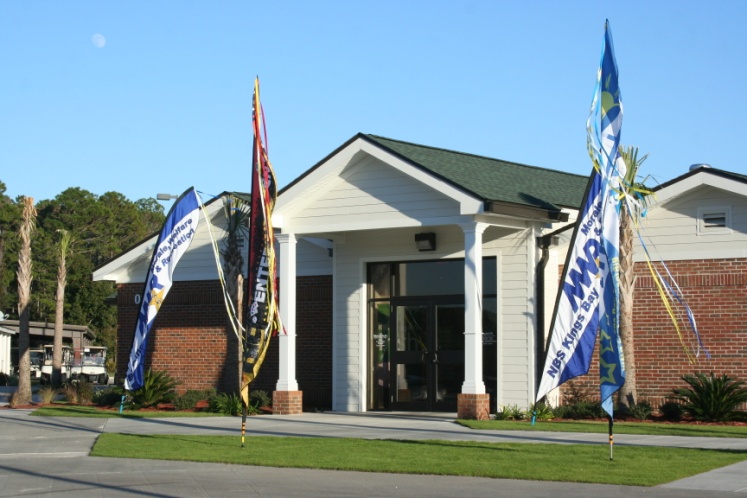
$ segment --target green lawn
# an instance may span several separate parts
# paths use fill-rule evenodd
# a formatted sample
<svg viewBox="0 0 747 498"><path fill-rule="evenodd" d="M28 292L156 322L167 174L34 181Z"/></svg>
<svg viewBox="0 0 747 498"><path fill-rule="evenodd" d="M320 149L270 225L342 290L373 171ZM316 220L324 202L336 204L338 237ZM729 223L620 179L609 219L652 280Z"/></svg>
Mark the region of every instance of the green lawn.
<svg viewBox="0 0 747 498"><path fill-rule="evenodd" d="M245 450L241 448L239 436L200 436L132 435L105 433L100 436L92 451L92 456L136 458L225 463L280 467L443 475L595 483L641 486L655 486L728 465L747 459L747 452L674 448L627 446L615 447L614 460L610 462L607 444L592 445L532 444L435 441L368 440L340 438L248 437Z"/></svg>
<svg viewBox="0 0 747 498"><path fill-rule="evenodd" d="M627 422L614 422L613 429L613 434L657 435L703 437L724 437L747 438L747 426L719 425L700 425L679 423ZM493 420L478 421L474 420L457 420L459 424L477 430L495 430L510 431L514 430L529 431L543 431L589 433L608 433L608 422L570 420L558 421L539 421L533 426L527 421Z"/></svg>

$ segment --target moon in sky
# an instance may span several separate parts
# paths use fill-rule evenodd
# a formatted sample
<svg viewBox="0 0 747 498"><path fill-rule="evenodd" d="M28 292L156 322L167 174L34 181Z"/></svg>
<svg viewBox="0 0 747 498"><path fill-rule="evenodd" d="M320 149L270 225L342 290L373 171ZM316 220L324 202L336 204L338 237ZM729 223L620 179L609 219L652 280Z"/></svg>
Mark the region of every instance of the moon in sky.
<svg viewBox="0 0 747 498"><path fill-rule="evenodd" d="M92 36L91 40L93 44L96 48L102 48L105 46L106 42L106 38L101 34L97 33Z"/></svg>

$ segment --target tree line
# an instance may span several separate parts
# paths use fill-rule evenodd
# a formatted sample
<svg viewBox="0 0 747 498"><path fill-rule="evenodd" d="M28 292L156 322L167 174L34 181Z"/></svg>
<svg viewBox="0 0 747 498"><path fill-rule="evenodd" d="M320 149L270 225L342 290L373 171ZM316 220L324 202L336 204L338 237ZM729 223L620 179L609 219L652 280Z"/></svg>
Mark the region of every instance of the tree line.
<svg viewBox="0 0 747 498"><path fill-rule="evenodd" d="M98 344L108 347L112 355L116 352L117 307L107 305L107 300L117 292L113 282L92 282L93 270L159 230L165 217L163 206L152 198L130 201L121 193L107 192L100 196L76 187L66 189L53 199L37 201L34 206L36 211L35 225L31 238L32 281L28 308L30 321L55 322L56 296L60 250L61 244L66 244L67 283L64 292L63 321L67 324L88 326L96 335ZM0 180L0 310L10 319L19 319L18 267L21 242L19 231L21 226L24 195L11 200L6 194L6 185Z"/></svg>

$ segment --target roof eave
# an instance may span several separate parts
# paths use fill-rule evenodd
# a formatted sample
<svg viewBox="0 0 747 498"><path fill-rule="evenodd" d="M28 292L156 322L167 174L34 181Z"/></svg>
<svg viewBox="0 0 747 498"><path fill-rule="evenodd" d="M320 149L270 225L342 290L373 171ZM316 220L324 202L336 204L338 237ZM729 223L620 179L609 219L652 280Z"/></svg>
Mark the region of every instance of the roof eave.
<svg viewBox="0 0 747 498"><path fill-rule="evenodd" d="M485 213L498 214L522 218L537 220L559 222L567 222L569 218L569 214L559 210L525 206L497 201L486 201L484 204Z"/></svg>

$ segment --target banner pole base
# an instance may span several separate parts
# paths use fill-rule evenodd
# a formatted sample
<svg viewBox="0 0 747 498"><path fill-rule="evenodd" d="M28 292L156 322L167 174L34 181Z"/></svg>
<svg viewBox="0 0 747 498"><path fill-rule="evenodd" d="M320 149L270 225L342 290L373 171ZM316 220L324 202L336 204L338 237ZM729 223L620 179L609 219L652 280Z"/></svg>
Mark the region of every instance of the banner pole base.
<svg viewBox="0 0 747 498"><path fill-rule="evenodd" d="M613 461L613 446L614 442L613 431L613 420L612 416L609 416L609 445L610 455L609 457L610 461Z"/></svg>
<svg viewBox="0 0 747 498"><path fill-rule="evenodd" d="M246 420L247 414L247 408L246 406L242 406L242 414L241 435L241 448L244 449L245 445Z"/></svg>

